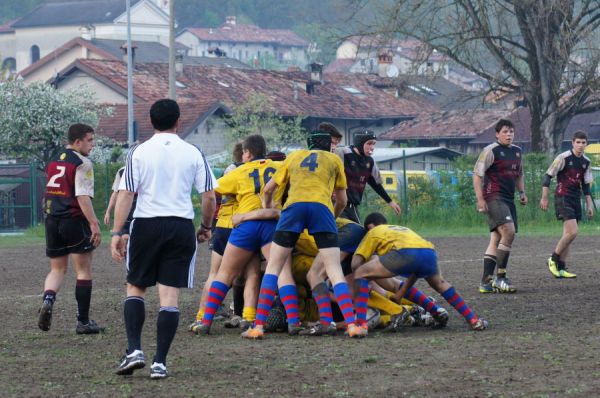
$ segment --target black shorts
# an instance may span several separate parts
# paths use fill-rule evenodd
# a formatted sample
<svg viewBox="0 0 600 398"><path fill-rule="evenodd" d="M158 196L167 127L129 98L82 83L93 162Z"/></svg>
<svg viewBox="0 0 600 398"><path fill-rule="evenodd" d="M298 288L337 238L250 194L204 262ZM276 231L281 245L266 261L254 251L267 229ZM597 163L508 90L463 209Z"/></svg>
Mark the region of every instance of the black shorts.
<svg viewBox="0 0 600 398"><path fill-rule="evenodd" d="M73 253L87 253L95 249L91 241L91 231L88 223L86 219L81 217L71 218L58 218L48 215L45 221L46 243L46 255L51 258L59 257Z"/></svg>
<svg viewBox="0 0 600 398"><path fill-rule="evenodd" d="M131 284L138 287L146 287L153 286L157 283L168 286L180 288L193 286L196 249L196 238L194 226L192 220L176 217L158 217L154 218L137 218L132 221L130 238L128 242L127 269L127 281Z"/></svg>
<svg viewBox="0 0 600 398"><path fill-rule="evenodd" d="M513 223L515 228L515 232L518 232L517 215L514 202L498 199L487 202L488 209L487 216L488 223L490 231L496 230L498 226L509 223Z"/></svg>
<svg viewBox="0 0 600 398"><path fill-rule="evenodd" d="M580 221L582 217L582 213L581 200L578 198L574 198L566 196L555 196L555 213L558 220L565 221L573 219Z"/></svg>
<svg viewBox="0 0 600 398"><path fill-rule="evenodd" d="M221 256L223 256L224 252L226 246L232 231L232 228L215 227L212 233L212 237L210 243L209 248Z"/></svg>
<svg viewBox="0 0 600 398"><path fill-rule="evenodd" d="M338 216L353 221L359 224L362 224L360 220L360 216L358 210L358 205L350 204L349 202L341 214Z"/></svg>

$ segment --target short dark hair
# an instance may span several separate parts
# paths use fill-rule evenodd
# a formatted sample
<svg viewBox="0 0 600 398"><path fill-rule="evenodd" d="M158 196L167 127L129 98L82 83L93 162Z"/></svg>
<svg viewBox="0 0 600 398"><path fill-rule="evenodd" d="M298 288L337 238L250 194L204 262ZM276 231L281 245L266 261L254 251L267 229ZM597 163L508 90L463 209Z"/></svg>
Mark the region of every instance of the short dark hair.
<svg viewBox="0 0 600 398"><path fill-rule="evenodd" d="M242 142L237 142L234 146L232 154L234 163L240 163L242 162L242 158L243 148Z"/></svg>
<svg viewBox="0 0 600 398"><path fill-rule="evenodd" d="M82 140L89 133L94 133L94 129L89 125L80 123L77 123L70 126L68 132L67 136L69 144L72 144L78 139Z"/></svg>
<svg viewBox="0 0 600 398"><path fill-rule="evenodd" d="M266 143L263 136L258 134L253 134L255 135L250 135L245 138L243 142L243 150L248 150L252 155L254 159L261 159L265 158L266 150Z"/></svg>
<svg viewBox="0 0 600 398"><path fill-rule="evenodd" d="M366 227L371 224L375 225L376 226L384 224L387 224L387 220L385 216L382 214L378 212L373 212L369 214L365 218L364 222L364 226Z"/></svg>
<svg viewBox="0 0 600 398"><path fill-rule="evenodd" d="M266 158L275 161L284 161L286 158L286 154L280 151L272 151L268 153L267 152Z"/></svg>
<svg viewBox="0 0 600 398"><path fill-rule="evenodd" d="M578 130L573 134L572 141L575 141L575 139L585 139L586 141L588 140L588 136L587 133L581 130Z"/></svg>
<svg viewBox="0 0 600 398"><path fill-rule="evenodd" d="M496 124L495 129L496 133L500 132L503 127L505 127L514 128L514 124L510 120L506 119L500 119Z"/></svg>
<svg viewBox="0 0 600 398"><path fill-rule="evenodd" d="M343 136L340 132L332 123L326 122L321 122L318 126L317 130L327 133L328 133L333 137L342 138Z"/></svg>
<svg viewBox="0 0 600 398"><path fill-rule="evenodd" d="M150 117L153 128L159 131L165 131L173 128L180 117L180 110L177 102L171 99L160 99L153 104L150 109Z"/></svg>

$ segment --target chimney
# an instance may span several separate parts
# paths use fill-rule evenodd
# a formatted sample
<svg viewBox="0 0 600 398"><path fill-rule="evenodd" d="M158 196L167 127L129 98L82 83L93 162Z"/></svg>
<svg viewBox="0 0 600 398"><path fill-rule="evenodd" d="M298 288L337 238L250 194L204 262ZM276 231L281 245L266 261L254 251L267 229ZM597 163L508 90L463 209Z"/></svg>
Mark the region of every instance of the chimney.
<svg viewBox="0 0 600 398"><path fill-rule="evenodd" d="M184 56L180 53L177 53L175 57L175 66L176 74L178 75L182 73L184 68L183 61Z"/></svg>
<svg viewBox="0 0 600 398"><path fill-rule="evenodd" d="M323 64L315 62L314 62L310 64L311 75L310 76L310 83L315 84L322 84L323 77L322 74L323 68ZM307 86L307 93L308 91L308 84Z"/></svg>
<svg viewBox="0 0 600 398"><path fill-rule="evenodd" d="M389 66L393 63L393 55L390 51L384 50L378 54L378 76L382 77L386 77Z"/></svg>
<svg viewBox="0 0 600 398"><path fill-rule="evenodd" d="M225 20L225 24L227 25L234 26L236 25L236 16L226 16Z"/></svg>
<svg viewBox="0 0 600 398"><path fill-rule="evenodd" d="M91 40L92 38L92 33L93 27L90 25L84 25L86 26L81 26L79 29L81 38L85 40Z"/></svg>
<svg viewBox="0 0 600 398"><path fill-rule="evenodd" d="M123 62L127 63L127 43L125 43L120 47L123 52ZM135 67L135 54L137 46L133 43L132 44L132 67Z"/></svg>

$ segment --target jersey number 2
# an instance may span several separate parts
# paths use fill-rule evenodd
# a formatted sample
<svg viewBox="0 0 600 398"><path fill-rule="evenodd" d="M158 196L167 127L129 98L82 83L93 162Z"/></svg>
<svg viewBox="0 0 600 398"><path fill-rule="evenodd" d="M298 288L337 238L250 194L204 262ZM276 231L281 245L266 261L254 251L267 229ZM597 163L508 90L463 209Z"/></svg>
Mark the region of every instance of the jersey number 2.
<svg viewBox="0 0 600 398"><path fill-rule="evenodd" d="M56 167L57 171L57 174L53 175L49 180L47 184L47 187L58 188L60 187L60 184L56 182L60 177L64 176L66 171L66 167L64 166L57 165Z"/></svg>
<svg viewBox="0 0 600 398"><path fill-rule="evenodd" d="M308 156L301 162L300 167L304 167L309 169L310 172L314 172L318 167L317 158L317 153L312 153Z"/></svg>
<svg viewBox="0 0 600 398"><path fill-rule="evenodd" d="M253 178L254 182L255 194L259 194L261 189L260 178L259 170L258 169L254 169L252 173L249 173L249 176ZM276 170L276 169L269 167L264 170L263 178L264 180L264 185L266 185L270 180L273 174Z"/></svg>

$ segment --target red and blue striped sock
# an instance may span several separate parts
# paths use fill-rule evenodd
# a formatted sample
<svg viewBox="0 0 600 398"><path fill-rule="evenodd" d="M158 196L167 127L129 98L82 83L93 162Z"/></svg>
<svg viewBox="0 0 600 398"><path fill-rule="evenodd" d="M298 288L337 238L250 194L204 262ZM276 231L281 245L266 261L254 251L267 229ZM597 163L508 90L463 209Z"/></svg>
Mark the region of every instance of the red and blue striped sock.
<svg viewBox="0 0 600 398"><path fill-rule="evenodd" d="M333 287L335 296L338 304L343 315L347 325L357 322L355 320L353 304L348 285L346 282L340 282Z"/></svg>
<svg viewBox="0 0 600 398"><path fill-rule="evenodd" d="M226 296L229 289L229 286L219 281L213 281L210 287L208 294L206 303L204 316L201 323L211 326L215 314L218 309Z"/></svg>
<svg viewBox="0 0 600 398"><path fill-rule="evenodd" d="M363 278L358 278L354 280L354 293L355 295L354 302L356 314L356 320L358 325L362 325L366 324L367 320L367 313L369 294L368 280Z"/></svg>
<svg viewBox="0 0 600 398"><path fill-rule="evenodd" d="M442 293L442 295L446 301L450 304L469 322L476 317L475 315L462 298L455 290L454 287L450 287L449 289Z"/></svg>
<svg viewBox="0 0 600 398"><path fill-rule="evenodd" d="M266 322L268 315L274 301L277 290L277 282L278 276L273 274L265 274L262 280L259 296L256 315L255 324L257 326L263 326Z"/></svg>
<svg viewBox="0 0 600 398"><path fill-rule="evenodd" d="M288 324L289 325L300 325L299 314L298 293L296 285L291 284L283 286L279 289L279 295L282 302L285 308Z"/></svg>
<svg viewBox="0 0 600 398"><path fill-rule="evenodd" d="M439 310L439 306L435 303L423 293L419 290L414 287L410 287L404 297L405 298L422 307L428 312L431 313L437 312ZM401 282L400 287L405 283Z"/></svg>
<svg viewBox="0 0 600 398"><path fill-rule="evenodd" d="M331 304L330 293L328 288L325 282L321 282L312 289L312 294L317 304L319 313L319 317L320 323L328 328L333 321L333 317Z"/></svg>

